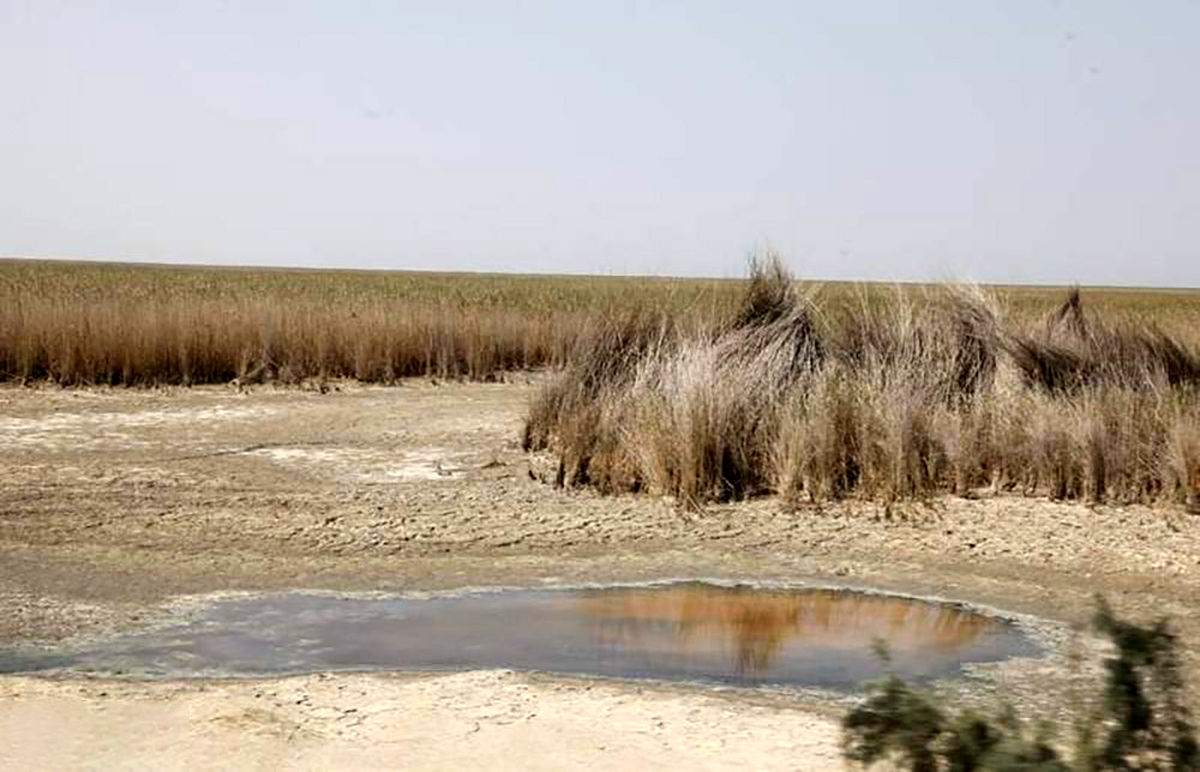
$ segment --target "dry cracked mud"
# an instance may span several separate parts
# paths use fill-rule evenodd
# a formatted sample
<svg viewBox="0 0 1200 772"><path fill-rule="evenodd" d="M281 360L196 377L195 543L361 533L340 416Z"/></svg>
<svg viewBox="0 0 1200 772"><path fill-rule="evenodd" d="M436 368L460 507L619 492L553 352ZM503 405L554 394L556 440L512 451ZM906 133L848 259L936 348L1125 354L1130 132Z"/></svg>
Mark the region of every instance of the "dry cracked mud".
<svg viewBox="0 0 1200 772"><path fill-rule="evenodd" d="M0 646L39 647L131 629L177 614L189 597L218 592L293 589L406 592L502 585L528 587L700 577L846 585L964 601L1042 620L1047 639L1060 644L1048 657L1000 669L968 688L968 699L990 699L995 692L1053 716L1072 677L1064 666L1069 627L1087 621L1095 593L1104 593L1121 613L1140 619L1171 614L1183 639L1191 675L1200 656L1200 519L1171 508L1091 507L1015 497L951 499L891 508L854 504L789 511L771 498L692 511L646 496L609 497L552 487L553 460L521 452L517 440L525 405L536 384L523 377L513 383L437 385L416 380L392 388L343 384L329 393L262 387L242 393L222 387L152 390L0 388ZM269 681L154 682L15 676L0 678L0 766L103 766L132 763L158 767L462 766L482 759L512 767L676 765L694 767L837 768L836 705L823 698L544 676L495 671L432 676L316 675Z"/></svg>

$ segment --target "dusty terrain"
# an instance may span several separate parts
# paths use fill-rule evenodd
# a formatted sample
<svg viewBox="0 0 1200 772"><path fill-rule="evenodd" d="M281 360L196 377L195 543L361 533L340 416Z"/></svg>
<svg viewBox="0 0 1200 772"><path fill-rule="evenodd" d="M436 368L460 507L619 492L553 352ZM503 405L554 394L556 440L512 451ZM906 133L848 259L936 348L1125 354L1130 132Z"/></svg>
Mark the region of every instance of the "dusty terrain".
<svg viewBox="0 0 1200 772"><path fill-rule="evenodd" d="M6 769L61 768L231 769L401 769L561 769L565 767L727 769L744 768L748 760L757 768L838 769L836 725L828 719L799 709L749 704L702 694L521 676L503 671L415 677L370 675L316 676L262 682L173 683L147 686L116 683L75 685L27 679L0 680L0 765Z"/></svg>
<svg viewBox="0 0 1200 772"><path fill-rule="evenodd" d="M394 591L708 576L836 583L965 600L1068 625L1087 620L1096 591L1135 619L1170 613L1187 645L1191 672L1200 658L1200 519L1171 509L1089 507L1010 497L907 505L890 511L859 505L785 512L774 499L688 512L660 500L558 490L537 478L552 478L550 459L527 457L516 444L524 407L532 384L436 384L416 380L394 388L346 385L329 392L261 388L245 393L222 387L167 390L0 389L0 646L31 647L138 626L167 614L178 596L218 591L293 588ZM836 767L837 734L830 707L767 696L493 672L421 677L313 676L267 682L151 683L0 677L0 766L229 765L460 767L483 759L511 766L628 765ZM1053 661L995 679L1012 698L1046 706Z"/></svg>

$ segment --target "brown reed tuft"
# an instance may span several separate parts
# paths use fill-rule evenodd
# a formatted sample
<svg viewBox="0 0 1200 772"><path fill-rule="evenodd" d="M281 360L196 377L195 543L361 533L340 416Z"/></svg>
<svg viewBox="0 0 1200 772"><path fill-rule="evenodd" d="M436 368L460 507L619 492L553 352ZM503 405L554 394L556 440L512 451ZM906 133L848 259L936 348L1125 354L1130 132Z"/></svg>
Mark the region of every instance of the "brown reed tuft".
<svg viewBox="0 0 1200 772"><path fill-rule="evenodd" d="M1197 357L1188 341L1145 322L1099 318L1087 312L1077 288L1040 325L1007 319L996 296L978 287L951 286L918 292L864 287L834 303L818 304L816 295L801 293L776 257L753 262L741 305L724 324L699 336L664 327L650 345L593 347L533 401L527 429L531 448L551 448L563 462L563 484L592 484L606 491L653 491L691 505L775 492L794 504L855 497L886 502L948 494L975 496L1006 492L1099 502L1175 501L1195 509L1200 495L1200 412ZM602 388L587 389L580 374L605 369L596 359L611 356L619 377L606 378Z"/></svg>

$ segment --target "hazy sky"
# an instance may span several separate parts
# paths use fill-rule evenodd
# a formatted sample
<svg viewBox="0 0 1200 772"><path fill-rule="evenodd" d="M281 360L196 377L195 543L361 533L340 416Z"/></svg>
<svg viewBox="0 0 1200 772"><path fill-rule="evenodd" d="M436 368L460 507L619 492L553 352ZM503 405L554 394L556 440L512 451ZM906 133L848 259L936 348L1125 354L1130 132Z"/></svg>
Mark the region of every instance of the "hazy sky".
<svg viewBox="0 0 1200 772"><path fill-rule="evenodd" d="M740 275L748 251L772 245L800 275L828 278L936 279L1200 286L1200 2L1067 0L987 2L354 2L72 2L0 0L0 253L166 261L432 269Z"/></svg>

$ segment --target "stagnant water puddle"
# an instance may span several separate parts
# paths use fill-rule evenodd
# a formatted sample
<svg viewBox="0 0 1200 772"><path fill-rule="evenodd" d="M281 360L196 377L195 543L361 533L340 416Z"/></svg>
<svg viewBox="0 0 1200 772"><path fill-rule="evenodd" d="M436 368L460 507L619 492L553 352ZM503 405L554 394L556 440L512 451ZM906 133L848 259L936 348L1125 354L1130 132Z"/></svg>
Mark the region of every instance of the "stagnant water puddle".
<svg viewBox="0 0 1200 772"><path fill-rule="evenodd" d="M250 676L325 671L510 669L604 676L847 689L880 675L885 670L871 650L873 641L886 641L893 671L913 679L954 677L969 663L986 663L1038 653L1039 647L1014 623L957 606L899 597L829 589L771 589L689 582L659 585L589 589L502 591L434 598L357 598L299 593L216 600L187 624L128 636L97 648L44 659L0 660L0 673L53 668L147 676Z"/></svg>

